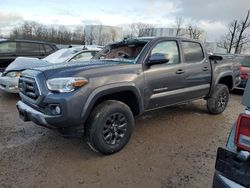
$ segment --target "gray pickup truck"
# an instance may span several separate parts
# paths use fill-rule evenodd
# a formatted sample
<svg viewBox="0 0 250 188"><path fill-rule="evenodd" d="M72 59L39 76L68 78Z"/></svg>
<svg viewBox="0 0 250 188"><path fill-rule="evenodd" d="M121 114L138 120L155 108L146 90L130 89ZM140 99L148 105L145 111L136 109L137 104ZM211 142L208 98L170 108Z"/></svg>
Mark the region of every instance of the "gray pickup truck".
<svg viewBox="0 0 250 188"><path fill-rule="evenodd" d="M239 75L239 66L234 63L233 59L228 58L224 59L220 56L208 55L202 44L197 41L176 38L160 37L155 38L131 38L108 45L89 62L80 62L76 64L58 65L48 67L34 68L23 72L19 81L19 92L21 99L17 104L20 116L25 121L32 121L39 125L58 130L64 134L82 133L86 135L89 146L94 150L106 154L110 154L119 151L129 142L134 126L134 116L140 115L146 111L187 102L198 99L206 99L208 112L214 114L222 113L226 107L229 99L229 90L233 89L240 82Z"/></svg>

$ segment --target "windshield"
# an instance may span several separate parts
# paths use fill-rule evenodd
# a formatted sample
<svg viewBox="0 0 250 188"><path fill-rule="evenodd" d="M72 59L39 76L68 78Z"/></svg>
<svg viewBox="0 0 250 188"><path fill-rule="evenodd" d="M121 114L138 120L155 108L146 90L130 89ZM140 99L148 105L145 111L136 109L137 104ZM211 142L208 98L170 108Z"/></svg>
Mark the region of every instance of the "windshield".
<svg viewBox="0 0 250 188"><path fill-rule="evenodd" d="M246 57L240 57L239 60L240 64L244 67L250 67L250 56Z"/></svg>
<svg viewBox="0 0 250 188"><path fill-rule="evenodd" d="M92 59L110 60L119 61L123 61L126 63L135 63L135 61L138 56L142 50L145 45L146 45L148 41L136 40L130 41L132 40L128 41L124 41L117 43L112 44L107 46Z"/></svg>
<svg viewBox="0 0 250 188"><path fill-rule="evenodd" d="M55 52L51 54L43 59L44 60L50 63L60 63L64 62L74 55L75 54L79 52L80 50L81 52L81 48L77 49L79 48L64 48L66 49L62 49Z"/></svg>

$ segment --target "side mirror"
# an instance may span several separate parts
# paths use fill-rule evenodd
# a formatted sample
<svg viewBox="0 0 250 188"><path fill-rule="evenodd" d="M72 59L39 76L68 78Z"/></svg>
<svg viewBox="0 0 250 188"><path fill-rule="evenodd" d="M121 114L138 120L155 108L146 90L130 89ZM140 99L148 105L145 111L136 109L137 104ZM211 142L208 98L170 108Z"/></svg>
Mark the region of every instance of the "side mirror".
<svg viewBox="0 0 250 188"><path fill-rule="evenodd" d="M210 60L219 61L223 60L223 57L222 56L214 55L210 55L209 58Z"/></svg>
<svg viewBox="0 0 250 188"><path fill-rule="evenodd" d="M151 55L147 63L148 65L163 64L169 62L170 58L169 60L169 55L167 54L159 53L155 53Z"/></svg>

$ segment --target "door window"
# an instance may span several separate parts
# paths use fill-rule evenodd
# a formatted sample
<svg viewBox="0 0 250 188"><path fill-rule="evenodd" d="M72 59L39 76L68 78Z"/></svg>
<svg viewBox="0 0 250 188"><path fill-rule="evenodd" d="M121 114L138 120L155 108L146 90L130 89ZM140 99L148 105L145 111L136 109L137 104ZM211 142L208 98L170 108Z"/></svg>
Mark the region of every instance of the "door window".
<svg viewBox="0 0 250 188"><path fill-rule="evenodd" d="M2 42L4 43L0 43L0 53L11 53L15 54L16 52L16 43L14 42Z"/></svg>
<svg viewBox="0 0 250 188"><path fill-rule="evenodd" d="M156 53L159 53L168 54L169 60L169 62L167 62L167 65L172 64L176 64L180 63L179 53L177 43L176 41L164 41L159 43L152 49L151 54L152 55Z"/></svg>
<svg viewBox="0 0 250 188"><path fill-rule="evenodd" d="M184 57L186 63L199 62L203 60L204 58L204 53L200 44L196 42L182 42L182 46Z"/></svg>
<svg viewBox="0 0 250 188"><path fill-rule="evenodd" d="M40 44L35 43L21 42L20 45L20 49L21 55L24 54L40 55Z"/></svg>

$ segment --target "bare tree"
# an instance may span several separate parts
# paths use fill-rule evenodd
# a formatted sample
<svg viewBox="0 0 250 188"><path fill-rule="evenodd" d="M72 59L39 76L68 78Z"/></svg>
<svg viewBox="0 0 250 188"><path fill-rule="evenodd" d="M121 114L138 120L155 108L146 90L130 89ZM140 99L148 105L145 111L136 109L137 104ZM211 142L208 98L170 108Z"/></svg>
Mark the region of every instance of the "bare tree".
<svg viewBox="0 0 250 188"><path fill-rule="evenodd" d="M85 39L87 44L92 45L93 45L94 37L94 26L92 25L88 25L90 26L85 27L85 29L89 29L89 31L85 30Z"/></svg>
<svg viewBox="0 0 250 188"><path fill-rule="evenodd" d="M150 24L149 24L138 22L139 23L134 23L130 24L130 28L131 32L130 36L136 36L140 37L145 36L149 36L150 34L150 29L154 27Z"/></svg>
<svg viewBox="0 0 250 188"><path fill-rule="evenodd" d="M118 35L117 30L116 31L113 27L110 32L111 37L111 41L114 42L116 39Z"/></svg>
<svg viewBox="0 0 250 188"><path fill-rule="evenodd" d="M229 29L229 32L227 40L231 41L229 42L228 53L231 53L232 48L234 44L234 41L235 37L238 27L237 20L233 20L235 21L231 22Z"/></svg>
<svg viewBox="0 0 250 188"><path fill-rule="evenodd" d="M218 43L217 46L222 48L226 49L227 53L231 53L232 50L235 46L235 39L239 25L238 27L238 22L239 21L235 20L233 21L229 24L229 29L227 30L229 30L227 35L223 37L222 38Z"/></svg>
<svg viewBox="0 0 250 188"><path fill-rule="evenodd" d="M238 53L237 54L241 53L242 49L244 49L245 45L250 42L249 37L249 36L246 31L250 26L250 22L249 18L250 14L250 11L248 11L246 17L240 21L236 20L232 21L229 25L228 32L225 36L224 35L218 43L217 45L222 48L226 49L228 53L232 53L233 48L234 49L234 53Z"/></svg>
<svg viewBox="0 0 250 188"><path fill-rule="evenodd" d="M250 10L248 10L247 15L245 19L241 21L240 26L238 28L238 35L235 47L235 53L240 53L243 45L249 42L248 37L244 35L245 31L250 27L249 14L250 16Z"/></svg>
<svg viewBox="0 0 250 188"><path fill-rule="evenodd" d="M190 39L194 39L199 40L202 34L202 31L195 26L189 25L188 28L188 32Z"/></svg>
<svg viewBox="0 0 250 188"><path fill-rule="evenodd" d="M48 26L34 22L25 21L25 22L18 27L14 28L13 29L10 37L16 39L25 39L38 40L51 42L63 44L72 44L73 41L76 44L81 44L83 40L83 29L81 30L76 30L72 31L68 29L64 26L60 26L56 27L52 26Z"/></svg>
<svg viewBox="0 0 250 188"><path fill-rule="evenodd" d="M181 36L181 32L182 26L184 21L182 17L176 17L176 21L175 19L176 23L176 37L180 37Z"/></svg>

